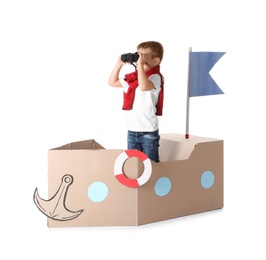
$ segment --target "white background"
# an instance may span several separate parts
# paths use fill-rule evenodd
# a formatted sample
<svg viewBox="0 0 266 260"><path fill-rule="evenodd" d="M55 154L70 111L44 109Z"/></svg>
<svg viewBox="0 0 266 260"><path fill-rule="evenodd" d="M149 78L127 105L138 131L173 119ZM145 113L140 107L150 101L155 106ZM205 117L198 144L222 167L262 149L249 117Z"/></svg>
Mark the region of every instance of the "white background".
<svg viewBox="0 0 266 260"><path fill-rule="evenodd" d="M146 0L124 1L120 0L74 1L66 0L26 1L1 0L0 5L0 156L1 244L0 255L2 259L106 259L110 257L116 259L206 259L265 259L266 206L265 159L265 57L265 28L266 20L263 1L229 1L201 0L172 1ZM124 118L121 110L122 94L120 90L109 87L107 83L109 75L119 55L125 52L134 52L138 43L148 40L158 40L164 45L165 53L161 68L166 80L164 114L160 121L160 133L185 133L187 67L188 47L196 51L218 51L226 52L210 73L226 95L190 98L190 134L224 139L225 204L224 209L137 227L104 227L49 229L46 224L46 218L35 206L32 197L37 186L41 197L47 198L47 150L74 141L94 139L108 149L126 147L126 131Z"/></svg>

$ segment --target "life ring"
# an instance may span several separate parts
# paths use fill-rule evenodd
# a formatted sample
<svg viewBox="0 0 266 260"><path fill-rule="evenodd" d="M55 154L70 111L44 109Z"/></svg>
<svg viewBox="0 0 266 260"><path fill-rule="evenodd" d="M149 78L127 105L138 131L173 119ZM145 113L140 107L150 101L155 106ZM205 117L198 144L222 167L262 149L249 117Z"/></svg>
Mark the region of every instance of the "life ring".
<svg viewBox="0 0 266 260"><path fill-rule="evenodd" d="M152 171L152 165L150 160L147 155L142 152L138 150L127 150L123 152L117 157L117 158L114 165L114 174L118 181L124 185L130 187L134 188L139 187L146 183L149 179L151 175ZM144 166L144 170L142 174L139 178L135 179L131 179L125 176L123 172L123 166L125 161L131 157L136 157L140 159L143 162Z"/></svg>

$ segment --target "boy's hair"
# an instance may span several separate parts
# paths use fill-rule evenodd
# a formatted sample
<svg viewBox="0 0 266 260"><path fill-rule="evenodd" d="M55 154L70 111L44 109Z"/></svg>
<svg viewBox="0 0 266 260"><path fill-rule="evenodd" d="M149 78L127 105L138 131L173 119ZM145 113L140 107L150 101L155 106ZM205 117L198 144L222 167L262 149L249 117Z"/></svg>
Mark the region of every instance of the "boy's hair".
<svg viewBox="0 0 266 260"><path fill-rule="evenodd" d="M137 50L141 48L145 49L148 48L151 50L152 54L152 58L157 58L157 56L160 60L160 62L161 62L163 58L164 50L162 44L158 42L154 41L146 41L141 43L137 46Z"/></svg>

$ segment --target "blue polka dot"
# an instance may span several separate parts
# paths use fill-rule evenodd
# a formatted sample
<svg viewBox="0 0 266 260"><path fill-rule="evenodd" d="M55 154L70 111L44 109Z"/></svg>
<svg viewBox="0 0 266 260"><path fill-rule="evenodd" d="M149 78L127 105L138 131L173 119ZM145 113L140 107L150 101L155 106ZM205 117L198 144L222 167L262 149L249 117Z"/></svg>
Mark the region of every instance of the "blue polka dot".
<svg viewBox="0 0 266 260"><path fill-rule="evenodd" d="M171 188L171 182L169 178L165 177L162 177L160 178L156 181L154 189L156 194L159 196L164 196L168 194L170 192Z"/></svg>
<svg viewBox="0 0 266 260"><path fill-rule="evenodd" d="M201 179L201 183L202 187L207 189L212 187L214 183L214 174L210 171L206 171L202 174Z"/></svg>
<svg viewBox="0 0 266 260"><path fill-rule="evenodd" d="M107 185L102 182L95 182L89 186L88 191L88 196L92 201L96 202L100 202L104 200L107 196L109 192Z"/></svg>

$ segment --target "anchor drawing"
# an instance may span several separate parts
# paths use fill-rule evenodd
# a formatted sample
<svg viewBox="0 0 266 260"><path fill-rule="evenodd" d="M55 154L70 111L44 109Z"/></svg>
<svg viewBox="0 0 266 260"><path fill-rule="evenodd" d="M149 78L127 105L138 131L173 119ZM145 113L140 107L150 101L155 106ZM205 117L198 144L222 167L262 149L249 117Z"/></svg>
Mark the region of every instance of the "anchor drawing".
<svg viewBox="0 0 266 260"><path fill-rule="evenodd" d="M83 209L78 211L71 211L66 208L65 203L67 192L69 187L73 182L73 176L68 174L67 174L62 177L61 185L55 194L51 199L47 200L40 198L37 188L36 189L33 196L34 201L39 210L43 213L48 217L54 220L65 221L73 219L78 217L83 211Z"/></svg>

